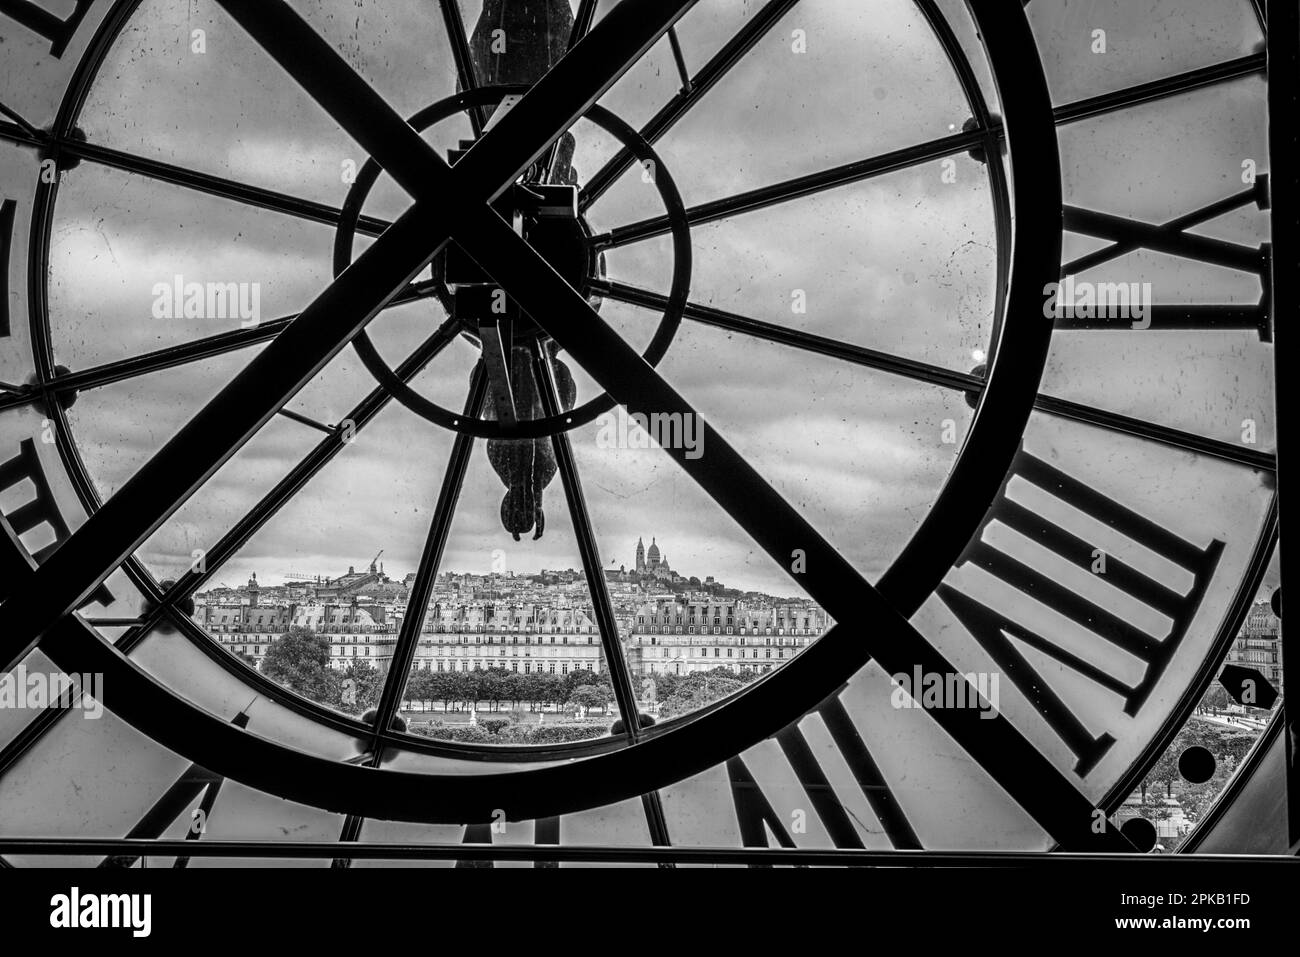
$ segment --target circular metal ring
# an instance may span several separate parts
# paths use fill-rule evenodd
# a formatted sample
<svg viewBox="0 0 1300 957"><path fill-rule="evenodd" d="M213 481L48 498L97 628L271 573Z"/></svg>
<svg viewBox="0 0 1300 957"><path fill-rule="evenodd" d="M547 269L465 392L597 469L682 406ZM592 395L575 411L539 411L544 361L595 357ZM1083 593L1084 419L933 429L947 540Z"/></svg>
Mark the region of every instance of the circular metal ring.
<svg viewBox="0 0 1300 957"><path fill-rule="evenodd" d="M739 694L669 727L650 729L638 744L541 767L480 775L365 768L305 752L242 729L180 697L71 616L48 632L39 646L62 670L103 672L105 706L158 743L222 775L288 800L333 811L389 820L459 824L492 820L503 794L518 795L511 819L543 817L605 805L665 786L705 770L772 735L832 695L870 658L859 635L842 623L806 651ZM967 0L985 47L1005 113L1016 229L1002 337L965 446L926 520L880 582L878 590L907 618L939 583L977 529L1011 463L1033 407L1051 341L1052 325L1041 320L1041 288L1059 276L1062 231L1060 160L1051 103L1041 65L1024 57L1035 41L1021 7L988 0ZM59 130L69 127L110 39L139 0L121 0L91 44L97 55L84 59L60 113ZM40 217L33 217L33 235L37 237Z"/></svg>
<svg viewBox="0 0 1300 957"><path fill-rule="evenodd" d="M353 346L369 372L400 402L418 415L447 429L489 439L541 438L588 424L617 403L605 392L569 412L506 424L498 421L467 417L464 413L446 409L414 390L396 375L380 355L364 329L353 339ZM676 185L651 145L633 128L604 107L592 105L584 117L613 136L643 164L652 164L654 184L663 200L671 226L673 241L673 271L668 302L655 334L642 357L653 366L662 359L678 329L687 303L691 277L690 231L684 204ZM361 166L345 201L335 242L333 268L336 277L350 265L356 226L366 198L383 169L372 157ZM498 105L505 97L525 93L527 86L502 85L477 88L448 97L416 113L408 122L418 133L469 108ZM598 250L589 249L588 279L578 291L586 298L591 275L595 274Z"/></svg>

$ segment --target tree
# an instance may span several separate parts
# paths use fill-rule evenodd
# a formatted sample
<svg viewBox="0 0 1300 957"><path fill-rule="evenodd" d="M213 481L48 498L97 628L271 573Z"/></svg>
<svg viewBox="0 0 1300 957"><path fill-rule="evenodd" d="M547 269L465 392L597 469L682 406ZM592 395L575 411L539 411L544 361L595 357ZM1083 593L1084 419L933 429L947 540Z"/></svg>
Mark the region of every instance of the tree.
<svg viewBox="0 0 1300 957"><path fill-rule="evenodd" d="M293 626L287 633L274 640L269 647L261 665L261 672L279 684L318 703L335 708L340 707L340 674L329 667L330 642L328 637L301 626Z"/></svg>
<svg viewBox="0 0 1300 957"><path fill-rule="evenodd" d="M408 675L404 695L405 699L412 702L419 702L422 710L426 708L428 702L435 699L436 695L432 694L433 686L433 672L412 667Z"/></svg>
<svg viewBox="0 0 1300 957"><path fill-rule="evenodd" d="M1231 777L1236 764L1230 757L1218 762L1214 773L1210 780L1201 784L1187 786L1180 792L1179 801L1186 815L1197 821L1223 790Z"/></svg>
<svg viewBox="0 0 1300 957"><path fill-rule="evenodd" d="M580 686L593 684L598 678L597 674L593 672L575 668L575 669L562 677L562 682L564 686L565 700L571 691Z"/></svg>
<svg viewBox="0 0 1300 957"><path fill-rule="evenodd" d="M569 703L585 708L604 707L607 700L603 691L595 686L588 684L575 687L569 694L567 699Z"/></svg>
<svg viewBox="0 0 1300 957"><path fill-rule="evenodd" d="M733 677L712 678L707 685L703 683L684 685L673 695L661 701L660 714L666 718L690 713L744 688L745 683Z"/></svg>
<svg viewBox="0 0 1300 957"><path fill-rule="evenodd" d="M448 712L448 707L452 699L452 684L449 673L438 671L440 672L429 672L424 689L430 701L436 700L442 702L442 709L444 713Z"/></svg>
<svg viewBox="0 0 1300 957"><path fill-rule="evenodd" d="M1148 797L1148 788L1158 785L1164 785L1166 798L1172 796L1172 787L1174 782L1180 779L1178 760L1183 750L1187 745L1183 743L1179 746L1180 741L1176 739L1174 745L1167 749L1141 782L1140 789L1142 803L1146 805Z"/></svg>
<svg viewBox="0 0 1300 957"><path fill-rule="evenodd" d="M661 715L668 717L689 713L740 690L759 676L758 672L735 672L720 666L706 671L695 672L683 675L655 675Z"/></svg>
<svg viewBox="0 0 1300 957"><path fill-rule="evenodd" d="M507 673L503 679L501 692L504 700L509 702L512 709L517 709L524 698L525 692L525 686L522 674L512 671Z"/></svg>
<svg viewBox="0 0 1300 957"><path fill-rule="evenodd" d="M383 689L384 678L368 661L362 660L350 661L340 677L340 708L354 714L359 714L378 705Z"/></svg>
<svg viewBox="0 0 1300 957"><path fill-rule="evenodd" d="M450 697L458 705L457 710L468 710L471 701L477 698L477 680L473 672L467 671L448 672Z"/></svg>
<svg viewBox="0 0 1300 957"><path fill-rule="evenodd" d="M1230 702L1230 698L1225 688L1220 684L1216 682L1207 689L1198 706L1199 710L1217 713L1228 709Z"/></svg>
<svg viewBox="0 0 1300 957"><path fill-rule="evenodd" d="M1206 785L1191 785L1184 782L1179 766L1181 755L1190 747L1198 746L1206 748L1216 759L1216 771L1226 765L1236 766L1254 743L1255 736L1244 729L1228 728L1206 719L1194 717L1182 729L1141 782L1140 792L1143 803L1147 802L1147 788L1157 785L1164 785L1166 797L1174 797L1174 786L1180 786L1179 800L1185 807L1184 796L1192 788L1202 788Z"/></svg>
<svg viewBox="0 0 1300 957"><path fill-rule="evenodd" d="M526 673L521 676L521 686L522 700L529 701L530 711L536 711L539 705L543 705L560 700L563 688L563 682L560 677L539 672L534 673Z"/></svg>
<svg viewBox="0 0 1300 957"><path fill-rule="evenodd" d="M508 678L509 672L502 668L495 667L487 669L481 673L480 684L480 693L489 703L489 710L497 710L501 702L508 699L509 682Z"/></svg>

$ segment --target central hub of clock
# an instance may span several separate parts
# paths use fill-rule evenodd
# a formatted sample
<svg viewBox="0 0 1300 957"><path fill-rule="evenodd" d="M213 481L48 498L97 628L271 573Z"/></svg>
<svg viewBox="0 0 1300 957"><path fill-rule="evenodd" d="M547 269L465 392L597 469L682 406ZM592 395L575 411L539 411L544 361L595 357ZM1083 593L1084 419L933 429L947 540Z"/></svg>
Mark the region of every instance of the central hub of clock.
<svg viewBox="0 0 1300 957"><path fill-rule="evenodd" d="M595 267L587 227L578 213L578 189L576 185L515 183L492 206L573 288L582 291ZM477 337L489 325L516 340L544 336L543 330L512 301L504 289L454 243L449 245L438 278L444 282L452 296L454 316L470 336Z"/></svg>
<svg viewBox="0 0 1300 957"><path fill-rule="evenodd" d="M452 242L432 262L432 280L418 298L436 298L451 322L435 336L461 335L481 350L487 400L481 415L447 409L418 392L383 359L364 329L356 335L352 344L364 366L394 398L422 417L442 427L487 439L541 439L590 423L615 404L606 392L578 404L574 380L545 328L547 317L524 314L506 287ZM584 216L579 172L574 166L575 135L567 131L490 205L596 311L608 294L605 264L612 234L594 232ZM647 180L664 204L663 231L671 235L672 277L667 294L643 305L663 315L642 357L654 366L669 348L685 311L691 276L690 229L684 204L669 170L643 136L617 116L599 105L589 107L583 118L616 140L621 150L608 164L625 161L654 172ZM407 122L419 133L458 114L478 110L498 114L505 101L518 98L527 90L516 86L480 87L441 100L415 113ZM359 167L341 210L333 256L334 274L339 276L353 261L353 246L367 197L383 171L372 157ZM556 411L547 415L535 364L543 354L554 375ZM476 141L466 139L447 154L453 168L467 155ZM442 317L438 310L429 311L436 321Z"/></svg>
<svg viewBox="0 0 1300 957"><path fill-rule="evenodd" d="M463 333L479 344L488 381L489 415L510 426L522 418L542 418L542 404L532 365L533 352L546 336L543 325L524 312L486 271L453 242L434 270L450 294L452 316ZM578 208L577 178L571 166L572 136L565 135L562 166L551 171L545 164L534 164L522 180L509 186L491 206L572 288L583 290L596 264ZM557 398L568 412L573 407L572 382L564 365L554 358L556 376L571 387ZM461 141L460 148L449 152L449 162L453 165L472 148L473 141Z"/></svg>

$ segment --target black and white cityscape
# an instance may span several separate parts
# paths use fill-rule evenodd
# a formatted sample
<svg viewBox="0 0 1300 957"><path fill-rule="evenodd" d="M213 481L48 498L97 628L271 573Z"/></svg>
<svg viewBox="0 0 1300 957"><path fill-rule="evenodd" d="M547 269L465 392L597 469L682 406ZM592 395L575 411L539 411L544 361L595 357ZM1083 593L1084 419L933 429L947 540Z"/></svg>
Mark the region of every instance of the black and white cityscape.
<svg viewBox="0 0 1300 957"><path fill-rule="evenodd" d="M208 926L253 937L252 900L286 939L348 922L322 903L362 898L341 883L408 866L464 895L464 869L661 871L663 880L771 881L833 881L873 906L823 926L855 932L872 922L929 934L1187 931L1229 940L1286 930L1285 872L1300 850L1300 729L1283 696L1300 654L1282 621L1292 453L1286 438L1300 175L1294 128L1300 19L1292 0L0 0L0 875L25 874L0 901L41 932L207 941ZM208 909L236 888L246 906Z"/></svg>

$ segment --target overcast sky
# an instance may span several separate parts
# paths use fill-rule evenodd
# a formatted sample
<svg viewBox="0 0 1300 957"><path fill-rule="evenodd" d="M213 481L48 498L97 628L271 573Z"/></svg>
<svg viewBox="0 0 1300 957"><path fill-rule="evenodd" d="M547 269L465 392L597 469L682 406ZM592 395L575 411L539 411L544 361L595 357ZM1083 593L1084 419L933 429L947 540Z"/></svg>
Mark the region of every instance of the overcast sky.
<svg viewBox="0 0 1300 957"><path fill-rule="evenodd" d="M692 231L694 301L967 372L989 347L995 255L991 200L983 166L960 154L948 182L938 161ZM871 579L880 575L925 515L950 469L971 415L961 394L685 322L660 371ZM803 0L657 147L689 205L944 136L971 115L936 39L910 0ZM152 285L181 273L187 281L259 283L263 320L300 310L330 281L333 230L84 163L61 188L53 241L50 301L58 361L78 369L237 327L238 320L152 319ZM364 161L360 148L207 0L147 0L107 59L80 121L92 141L338 206L344 201L343 163ZM217 575L216 581L279 580L291 571L337 575L382 550L392 576L414 570L450 449L451 437L394 402ZM1074 126L1062 133L1067 200L1158 221L1238 191L1241 156L1263 156L1263 127L1250 78L1203 98ZM1059 334L1045 382L1060 395L1238 442L1243 418L1258 420L1262 447L1272 447L1268 347L1239 335L1230 351L1197 337ZM605 565L631 564L637 536L655 537L676 570L792 595L798 587L661 451L598 449L595 423L572 435ZM1156 37L1115 2L1031 6L1058 103L1250 52L1255 38L1246 3L1173 3ZM88 468L106 498L255 353L247 350L81 394L70 418ZM454 91L454 73L441 18L428 0L334 3L293 4L405 116ZM143 558L162 577L181 572L317 442L320 433L278 417L144 547ZM514 543L497 517L503 489L477 445L442 567L486 572L499 548L512 571L581 566L558 478L547 491L546 536ZM1256 300L1251 279L1128 256L1111 267L1125 277L1135 270L1175 301ZM679 81L666 43L661 43L601 101L638 127L675 93ZM289 407L333 424L375 385L349 347ZM762 5L756 0L707 0L679 25L686 61L696 70ZM394 366L444 318L434 303L390 309L370 326L380 351ZM609 253L611 278L665 292L670 245L661 238ZM656 193L633 171L591 211L597 232L661 212ZM448 407L459 407L476 350L459 341L415 380L415 387ZM607 301L601 314L640 348L649 341L657 316ZM580 123L577 169L586 178L611 154L609 139ZM1251 244L1261 241L1261 218L1246 211L1201 231ZM367 213L394 218L407 198L385 177L368 200ZM1185 455L1155 449L1130 453L1150 470L1188 468ZM1088 49L1094 21L1105 26L1116 54L1107 62ZM451 122L429 136L443 150L468 127ZM570 361L583 402L598 391ZM206 54L189 50L194 29L205 30ZM795 289L805 293L807 313L791 312ZM1096 246L1072 240L1067 256ZM471 27L479 4L464 4Z"/></svg>

